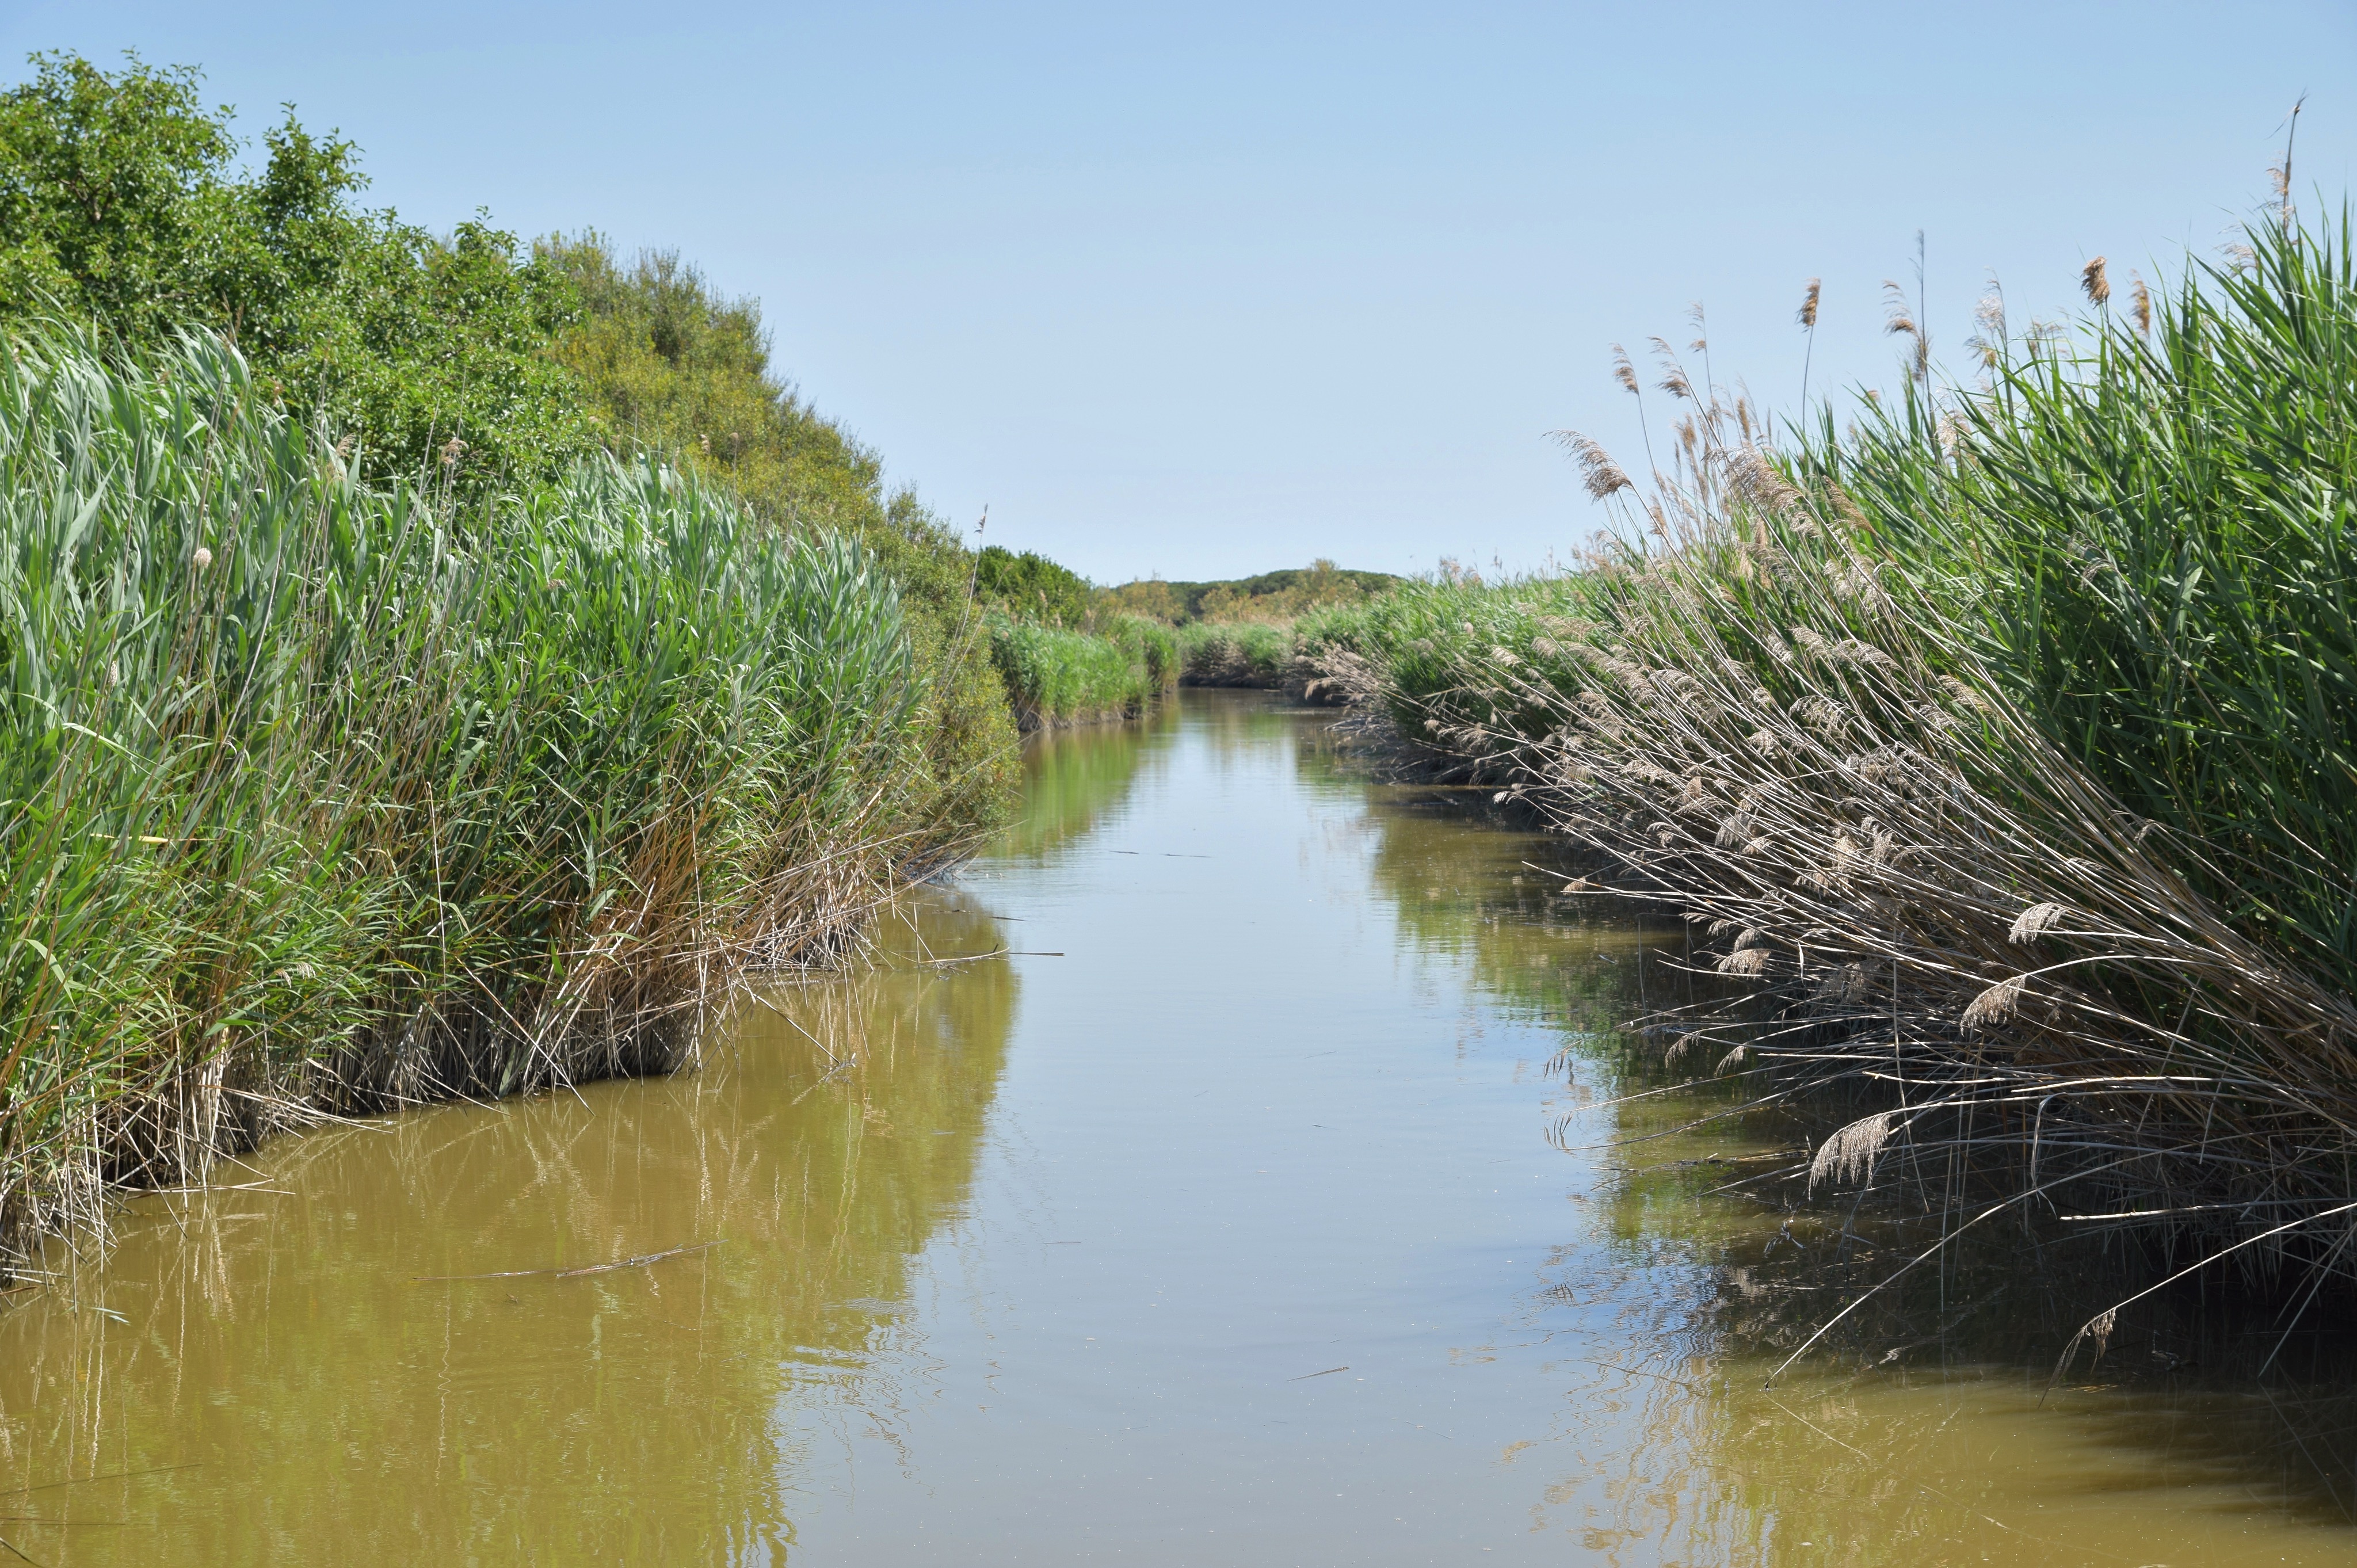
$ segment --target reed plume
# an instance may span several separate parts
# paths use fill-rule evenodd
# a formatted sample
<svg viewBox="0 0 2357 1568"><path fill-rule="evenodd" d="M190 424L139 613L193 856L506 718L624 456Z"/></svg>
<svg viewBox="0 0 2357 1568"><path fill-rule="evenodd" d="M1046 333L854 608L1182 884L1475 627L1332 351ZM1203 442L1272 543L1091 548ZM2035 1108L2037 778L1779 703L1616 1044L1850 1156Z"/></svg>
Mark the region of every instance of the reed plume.
<svg viewBox="0 0 2357 1568"><path fill-rule="evenodd" d="M2284 236L2266 221L2251 229L2248 263L2195 274L2167 311L2092 320L2086 349L2040 321L2033 353L1995 358L1986 390L1886 397L1796 453L1764 454L1738 438L1739 415L1715 398L1693 401L1678 470L1639 499L1662 543L1601 542L1578 574L1472 590L1443 582L1401 591L1351 634L1389 716L1442 774L1509 791L1612 866L1620 887L1699 918L1695 967L1755 991L1750 1011L1714 998L1663 1006L1649 1026L1749 1044L1746 1074L1764 1101L1795 1109L1904 1096L1906 1113L1872 1131L1947 1167L1989 1214L2046 1205L2068 1183L2104 1228L2150 1228L2205 1258L2351 1273L2357 1251L2344 1170L2357 1155L2357 789L2330 759L2357 752L2357 636L2330 584L2357 576L2352 544L2319 498L2357 489L2357 458L2312 435L2347 426L2357 381L2357 265L2343 234ZM1787 1174L1822 1186L1866 1173L1830 1155ZM1891 330L1920 341L1920 312L1889 287ZM2002 305L1981 311L1984 342L2003 343ZM1531 650L1545 635L1549 656L1508 664L1493 649Z"/></svg>
<svg viewBox="0 0 2357 1568"><path fill-rule="evenodd" d="M1804 418L1808 408L1808 383L1813 362L1813 335L1817 323L1821 295L1821 278L1813 277L1807 282L1803 301L1795 318L1805 333L1803 373L1801 385L1800 403Z"/></svg>
<svg viewBox="0 0 2357 1568"><path fill-rule="evenodd" d="M1600 501L1621 490L1634 489L1632 481L1599 444L1577 432L1562 430L1551 433L1551 437L1567 449L1582 470L1585 487L1592 500Z"/></svg>
<svg viewBox="0 0 2357 1568"><path fill-rule="evenodd" d="M2090 302L2100 309L2106 306L2111 296L2111 288L2108 281L2105 258L2098 254L2083 268L2081 285L2083 292Z"/></svg>

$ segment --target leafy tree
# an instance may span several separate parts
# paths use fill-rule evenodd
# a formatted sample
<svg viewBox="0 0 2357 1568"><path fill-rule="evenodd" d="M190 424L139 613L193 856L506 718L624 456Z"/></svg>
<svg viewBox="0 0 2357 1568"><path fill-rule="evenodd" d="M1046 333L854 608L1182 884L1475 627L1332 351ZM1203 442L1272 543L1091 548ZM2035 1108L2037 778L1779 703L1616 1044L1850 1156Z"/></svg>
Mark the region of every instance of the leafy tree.
<svg viewBox="0 0 2357 1568"><path fill-rule="evenodd" d="M92 319L128 343L153 342L190 323L225 330L292 408L314 411L335 435L351 436L376 471L436 466L471 488L549 473L594 442L576 387L544 349L579 312L564 277L519 250L515 238L478 219L446 239L354 201L365 185L351 142L306 132L292 112L263 138L267 158L258 175L240 170L231 109L204 107L194 69L149 67L134 56L112 74L70 53L35 54L33 80L0 93L0 314Z"/></svg>
<svg viewBox="0 0 2357 1568"><path fill-rule="evenodd" d="M982 550L977 559L976 583L980 594L1018 616L1061 627L1078 627L1090 618L1094 596L1088 581L1051 560L1028 551L1016 553L996 545Z"/></svg>

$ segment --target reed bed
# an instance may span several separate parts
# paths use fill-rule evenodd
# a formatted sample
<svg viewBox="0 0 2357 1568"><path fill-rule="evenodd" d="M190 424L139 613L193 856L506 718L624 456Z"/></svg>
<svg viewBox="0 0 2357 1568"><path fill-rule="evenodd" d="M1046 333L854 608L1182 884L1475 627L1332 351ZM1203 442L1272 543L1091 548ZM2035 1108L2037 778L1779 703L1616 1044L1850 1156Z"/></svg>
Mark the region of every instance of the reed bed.
<svg viewBox="0 0 2357 1568"><path fill-rule="evenodd" d="M1656 1014L1646 1026L1673 1068L1742 1079L1756 1103L1813 1108L1827 1135L1782 1176L1803 1193L1877 1187L1944 1218L1930 1259L1965 1227L2030 1223L2153 1242L2157 1282L2229 1257L2263 1272L2294 1262L2345 1278L2357 1236L2357 1011L2350 986L2357 906L2357 649L2348 597L2357 567L2349 502L2357 455L2357 288L2346 221L2333 233L2267 224L2224 266L2191 265L2172 294L2115 315L2104 291L2080 337L2008 339L1991 304L1985 384L1935 399L1918 385L1838 431L1829 412L1781 452L1755 412L1664 366L1663 384L1685 402L1672 472L1641 492L1605 452L1573 436L1592 493L1620 509L1626 530L1574 573L1508 584L1424 583L1331 627L1317 656L1434 768L1493 782L1598 853L1602 880L1675 907L1695 923L1700 962L1748 997Z"/></svg>
<svg viewBox="0 0 2357 1568"><path fill-rule="evenodd" d="M0 1244L102 1218L111 1188L200 1180L213 1159L275 1128L446 1095L500 1094L690 1062L708 1007L748 965L804 963L828 955L908 868L944 854L899 598L854 545L760 527L727 497L663 467L597 462L533 492L456 504L444 486L363 484L357 457L284 416L223 341L199 334L134 360L54 328L0 345L0 597L10 635L0 798L7 944L0 960Z"/></svg>
<svg viewBox="0 0 2357 1568"><path fill-rule="evenodd" d="M1262 622L1233 623L1194 621L1178 628L1184 684L1276 689L1283 686L1294 662L1294 639L1289 627Z"/></svg>
<svg viewBox="0 0 2357 1568"><path fill-rule="evenodd" d="M1276 690L1297 701L1339 704L1349 700L1349 691L1325 670L1318 658L1341 638L1355 635L1369 613L1363 604L1318 607L1287 621L1189 622L1178 628L1182 667L1181 682L1189 685Z"/></svg>
<svg viewBox="0 0 2357 1568"><path fill-rule="evenodd" d="M1171 628L1142 618L1114 617L1100 620L1092 630L1067 629L996 614L990 619L991 650L1023 731L1138 718L1178 682L1180 670L1179 644Z"/></svg>

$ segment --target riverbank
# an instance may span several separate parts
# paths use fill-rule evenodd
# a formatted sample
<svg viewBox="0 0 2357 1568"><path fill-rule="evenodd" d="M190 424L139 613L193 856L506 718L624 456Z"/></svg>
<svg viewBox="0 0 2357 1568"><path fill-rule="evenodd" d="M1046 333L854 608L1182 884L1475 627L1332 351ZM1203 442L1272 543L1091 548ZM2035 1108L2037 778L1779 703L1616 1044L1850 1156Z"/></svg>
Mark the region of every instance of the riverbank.
<svg viewBox="0 0 2357 1568"><path fill-rule="evenodd" d="M942 806L961 784L930 772L935 693L922 682L897 590L854 542L780 535L690 474L603 458L549 486L475 499L398 481L373 486L282 410L228 345L200 333L145 358L101 357L73 337L25 335L0 348L0 494L9 510L0 594L17 636L7 668L5 966L0 976L5 1116L0 1148L0 1245L20 1250L45 1231L102 1223L119 1189L204 1182L215 1161L279 1130L449 1096L494 1097L694 1061L703 1022L748 970L823 960L908 876L961 853L972 830Z"/></svg>
<svg viewBox="0 0 2357 1568"><path fill-rule="evenodd" d="M997 612L989 618L989 647L1022 731L1117 722L1142 717L1176 688L1180 675L1178 642L1167 628L1141 618L1114 616L1083 628L1066 628Z"/></svg>
<svg viewBox="0 0 2357 1568"><path fill-rule="evenodd" d="M0 93L0 128L16 179L0 293L0 588L11 616L0 825L9 937L0 988L0 1263L59 1229L103 1226L122 1192L190 1184L273 1132L451 1095L490 1097L693 1063L712 1009L750 971L839 958L877 902L957 861L1011 809L1017 719L976 606L977 555L773 370L759 304L726 295L673 252L620 257L593 231L523 242L480 217L438 234L360 204L359 149L286 117L245 160L230 110L204 104L197 71L128 60L112 71L60 51Z"/></svg>
<svg viewBox="0 0 2357 1568"><path fill-rule="evenodd" d="M2347 1272L2357 1130L2356 772L2357 657L2341 590L2357 571L2345 518L2357 290L2341 238L2255 227L2245 258L2190 268L2175 290L2083 321L2080 336L2009 339L1994 316L1988 386L1860 405L1846 431L1828 407L1790 452L1767 449L1757 413L1665 367L1684 403L1674 473L1645 493L1598 446L1571 437L1593 496L1621 510L1622 533L1571 574L1485 584L1471 576L1405 586L1329 629L1323 664L1391 725L1395 747L1436 776L1496 786L1598 854L1605 879L1691 921L1695 962L1743 993L1738 1004L1656 1009L1648 1030L1679 1071L1737 1076L1764 1101L1839 1107L1813 1151L1780 1173L1793 1196L1869 1187L1974 1224L2068 1210L2153 1236L2169 1269L2209 1258ZM1946 1170L1937 1187L1896 1194L1883 1176L1897 1158Z"/></svg>

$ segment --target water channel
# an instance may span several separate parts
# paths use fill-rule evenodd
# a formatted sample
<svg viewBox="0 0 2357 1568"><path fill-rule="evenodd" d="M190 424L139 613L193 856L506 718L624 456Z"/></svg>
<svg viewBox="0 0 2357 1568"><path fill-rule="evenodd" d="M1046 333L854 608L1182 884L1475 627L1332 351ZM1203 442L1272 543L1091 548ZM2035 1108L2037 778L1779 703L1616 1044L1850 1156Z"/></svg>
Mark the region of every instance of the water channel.
<svg viewBox="0 0 2357 1568"><path fill-rule="evenodd" d="M1677 929L1557 895L1551 843L1483 820L1465 793L1372 785L1334 752L1324 715L1257 693L1194 693L1150 725L1044 737L1032 754L1024 819L986 856L887 920L872 964L764 993L729 1023L700 1072L492 1106L449 1106L273 1144L215 1190L134 1201L111 1248L53 1246L57 1283L0 1299L0 1535L27 1560L51 1564L300 1562L1308 1564L1615 1563L2348 1563L2354 1556L2351 1382L2326 1346L2304 1344L2256 1380L2171 1319L2126 1324L2105 1360L2044 1389L2061 1313L2002 1272L1944 1269L1765 1389L1766 1374L1857 1278L1817 1266L1842 1216L1793 1215L1732 1185L1792 1130L1720 1119L1709 1089L1605 1106L1641 1082L1610 1028L1677 977Z"/></svg>

